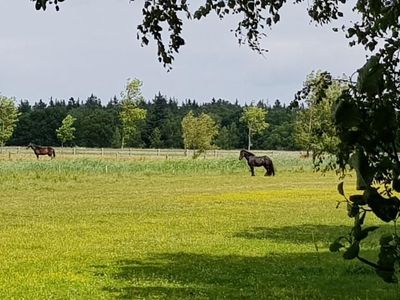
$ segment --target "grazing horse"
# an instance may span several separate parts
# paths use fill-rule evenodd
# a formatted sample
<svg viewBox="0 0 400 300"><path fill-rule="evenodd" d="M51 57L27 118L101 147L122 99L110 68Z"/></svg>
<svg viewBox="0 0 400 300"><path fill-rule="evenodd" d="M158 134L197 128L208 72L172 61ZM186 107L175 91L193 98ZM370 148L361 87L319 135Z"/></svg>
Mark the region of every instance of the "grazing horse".
<svg viewBox="0 0 400 300"><path fill-rule="evenodd" d="M29 146L28 144L27 149L31 148L34 152L37 158L38 159L39 159L39 155L47 155L51 157L52 160L55 156L55 152L54 148L50 147L43 147L35 145L36 144L29 143Z"/></svg>
<svg viewBox="0 0 400 300"><path fill-rule="evenodd" d="M267 156L262 156L258 157L256 156L252 153L246 150L241 150L240 153L239 160L243 159L243 157L246 158L249 168L250 166L251 175L255 177L254 168L255 167L259 167L263 166L266 170L265 176L274 176L275 172L272 160Z"/></svg>

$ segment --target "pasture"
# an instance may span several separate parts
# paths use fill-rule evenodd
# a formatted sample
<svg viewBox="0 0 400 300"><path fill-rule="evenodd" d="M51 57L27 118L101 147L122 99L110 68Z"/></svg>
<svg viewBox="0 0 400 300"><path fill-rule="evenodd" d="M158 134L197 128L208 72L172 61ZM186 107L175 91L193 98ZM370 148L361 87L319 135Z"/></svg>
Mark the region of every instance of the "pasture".
<svg viewBox="0 0 400 300"><path fill-rule="evenodd" d="M162 159L141 157L122 159L111 157L72 158L59 156L55 160L43 159L37 162L33 155L9 160L8 154L0 157L0 299L308 299L399 299L398 285L387 285L378 278L370 268L354 261L344 261L340 254L328 252L329 243L338 236L347 234L351 225L344 206L335 209L336 201L341 199L336 190L337 179L334 173L324 175L312 173L310 160L299 160L298 155L273 153L272 157L277 171L275 177L263 177L264 170L257 169L255 177L251 177L245 162L237 160L237 156L192 160L188 158ZM374 257L377 249L377 233L373 233L363 247L365 256ZM350 189L355 178L347 178L346 189ZM369 216L368 223L382 224Z"/></svg>

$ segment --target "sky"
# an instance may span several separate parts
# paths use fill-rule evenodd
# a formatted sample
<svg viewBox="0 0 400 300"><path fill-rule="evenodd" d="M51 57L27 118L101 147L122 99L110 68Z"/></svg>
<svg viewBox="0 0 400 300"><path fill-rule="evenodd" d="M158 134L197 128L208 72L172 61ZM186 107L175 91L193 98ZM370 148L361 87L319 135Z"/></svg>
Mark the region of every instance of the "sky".
<svg viewBox="0 0 400 300"><path fill-rule="evenodd" d="M277 98L283 103L289 103L302 85L307 75L314 70L328 70L335 76L350 75L363 64L366 54L362 48L350 47L342 32L335 33L328 27L321 27L310 24L305 5L289 5L282 11L281 22L268 31L261 45L270 51L263 56L251 51L246 45L239 46L231 29L235 29L235 20L231 18L222 21L215 17L186 22L182 33L186 44L175 57L172 70L168 72L158 60L155 45L142 47L136 37L136 29L141 20L141 1L117 0L67 0L61 4L59 13L51 6L45 12L34 10L34 3L28 0L0 1L0 95L14 97L18 100L26 99L33 103L41 99L47 103L50 98L66 100L70 98L85 100L93 93L105 103L122 92L128 79L137 78L143 82L142 93L148 102L158 93L182 102L189 99L204 103L216 98L244 104L262 100L272 105Z"/></svg>

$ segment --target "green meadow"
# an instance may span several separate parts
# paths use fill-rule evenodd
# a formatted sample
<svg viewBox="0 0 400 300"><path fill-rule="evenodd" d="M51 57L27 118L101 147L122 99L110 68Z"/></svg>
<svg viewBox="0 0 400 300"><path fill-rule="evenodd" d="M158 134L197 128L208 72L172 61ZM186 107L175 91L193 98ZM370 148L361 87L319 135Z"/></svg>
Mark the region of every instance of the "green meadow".
<svg viewBox="0 0 400 300"><path fill-rule="evenodd" d="M109 158L41 159L37 161L31 157L14 160L0 159L0 299L308 299L400 299L399 286L386 284L376 276L372 269L356 261L344 261L339 253L329 253L329 243L339 236L347 234L352 226L344 205L336 209L337 201L342 199L336 190L338 180L334 172L323 175L312 171L310 162L293 155L275 153L272 157L276 168L276 177L265 177L259 168L255 177L251 177L245 162L233 157L214 159L157 159L141 158L121 160ZM383 226L362 245L364 257L374 258L377 252L379 231L387 231L391 228ZM367 216L367 223L382 225L377 219ZM347 178L345 187L350 190L355 178Z"/></svg>

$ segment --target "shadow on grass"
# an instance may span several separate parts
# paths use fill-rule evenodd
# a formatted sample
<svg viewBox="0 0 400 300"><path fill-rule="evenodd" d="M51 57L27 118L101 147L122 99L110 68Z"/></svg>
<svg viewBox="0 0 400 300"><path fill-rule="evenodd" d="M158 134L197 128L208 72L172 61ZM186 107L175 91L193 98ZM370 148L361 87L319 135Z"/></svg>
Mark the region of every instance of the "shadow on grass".
<svg viewBox="0 0 400 300"><path fill-rule="evenodd" d="M275 228L273 227L255 227L233 234L233 237L248 239L262 239L288 243L296 243L300 244L307 243L317 244L319 246L328 247L334 240L340 236L347 236L350 232L352 228L351 226L331 225L326 225L304 224L306 225L292 226L287 226ZM394 229L389 225L383 225L375 232L368 237L363 243L370 245L374 243L379 246L378 239L382 232L389 232Z"/></svg>
<svg viewBox="0 0 400 300"><path fill-rule="evenodd" d="M371 269L356 262L344 262L338 254L324 253L308 253L279 255L274 254L262 257L251 257L234 255L222 256L188 253L173 253L155 254L145 259L116 261L113 266L96 266L97 276L106 276L108 285L103 289L110 293L112 298L123 299L308 299L395 299L398 295L395 291L395 287L386 284L379 280Z"/></svg>

